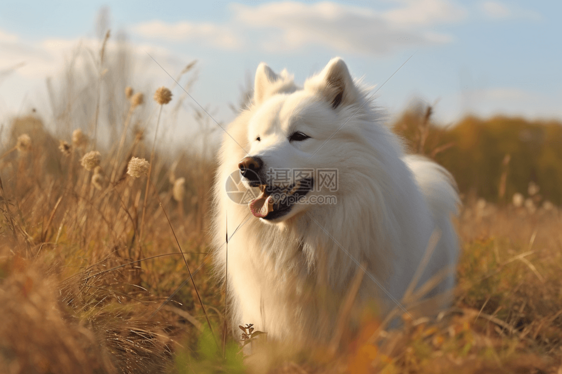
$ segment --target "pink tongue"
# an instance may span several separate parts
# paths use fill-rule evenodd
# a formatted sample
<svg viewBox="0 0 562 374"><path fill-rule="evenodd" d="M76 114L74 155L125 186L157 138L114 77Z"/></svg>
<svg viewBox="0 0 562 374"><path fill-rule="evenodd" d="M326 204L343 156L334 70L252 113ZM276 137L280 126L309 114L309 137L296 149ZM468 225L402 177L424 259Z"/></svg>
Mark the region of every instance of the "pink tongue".
<svg viewBox="0 0 562 374"><path fill-rule="evenodd" d="M269 212L273 210L270 203L272 199L270 196L266 196L263 191L257 198L253 200L249 203L249 207L251 212L255 217L262 218L266 216Z"/></svg>

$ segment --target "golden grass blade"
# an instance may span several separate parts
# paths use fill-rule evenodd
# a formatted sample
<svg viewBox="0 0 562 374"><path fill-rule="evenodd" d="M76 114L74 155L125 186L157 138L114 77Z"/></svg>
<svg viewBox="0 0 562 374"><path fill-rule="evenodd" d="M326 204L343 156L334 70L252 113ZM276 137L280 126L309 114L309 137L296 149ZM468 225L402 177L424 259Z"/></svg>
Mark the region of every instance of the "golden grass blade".
<svg viewBox="0 0 562 374"><path fill-rule="evenodd" d="M402 299L403 304L407 305L412 293L417 285L434 251L441 237L441 232L439 229L435 229L430 237L423 257L414 274Z"/></svg>
<svg viewBox="0 0 562 374"><path fill-rule="evenodd" d="M228 303L228 242L229 238L228 233L228 214L225 214L225 224L226 229L225 236L225 247L226 245L225 254L225 293L224 314L223 337L222 341L223 357L226 358L226 351L227 329Z"/></svg>
<svg viewBox="0 0 562 374"><path fill-rule="evenodd" d="M182 249L172 224L161 202L159 200L159 204L166 218L171 229L177 245L180 252L184 261L185 266L188 271L191 281L197 296L198 300L203 311L208 325L216 345L220 348L215 335L207 313L199 292L196 285L185 255Z"/></svg>
<svg viewBox="0 0 562 374"><path fill-rule="evenodd" d="M18 242L18 237L17 237L15 224L12 217L7 200L5 191L3 185L1 177L0 179L0 189L2 192L2 199L4 203L5 207L5 213L4 213L7 219L10 223L11 228L14 238L15 241Z"/></svg>
<svg viewBox="0 0 562 374"><path fill-rule="evenodd" d="M338 318L332 339L329 345L329 350L332 355L336 353L350 314L355 300L364 276L366 267L364 261L358 269L350 286Z"/></svg>
<svg viewBox="0 0 562 374"><path fill-rule="evenodd" d="M166 310L170 311L177 314L183 318L184 318L196 327L199 331L203 331L203 327L201 323L194 317L186 311L173 306L165 305L163 308Z"/></svg>
<svg viewBox="0 0 562 374"><path fill-rule="evenodd" d="M49 219L41 236L41 240L43 243L46 239L47 234L50 227L55 214L63 198L63 196L61 196L57 201L50 215Z"/></svg>

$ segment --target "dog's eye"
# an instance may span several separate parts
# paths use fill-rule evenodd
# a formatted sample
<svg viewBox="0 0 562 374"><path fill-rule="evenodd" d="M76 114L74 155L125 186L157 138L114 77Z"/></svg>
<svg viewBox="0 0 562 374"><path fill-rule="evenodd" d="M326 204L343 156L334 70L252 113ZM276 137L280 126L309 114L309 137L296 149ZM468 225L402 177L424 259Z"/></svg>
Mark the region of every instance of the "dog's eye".
<svg viewBox="0 0 562 374"><path fill-rule="evenodd" d="M292 141L303 141L311 137L299 131L297 131L290 135L289 139L290 143Z"/></svg>
<svg viewBox="0 0 562 374"><path fill-rule="evenodd" d="M261 142L261 138L258 136L255 140L259 142L260 140Z"/></svg>

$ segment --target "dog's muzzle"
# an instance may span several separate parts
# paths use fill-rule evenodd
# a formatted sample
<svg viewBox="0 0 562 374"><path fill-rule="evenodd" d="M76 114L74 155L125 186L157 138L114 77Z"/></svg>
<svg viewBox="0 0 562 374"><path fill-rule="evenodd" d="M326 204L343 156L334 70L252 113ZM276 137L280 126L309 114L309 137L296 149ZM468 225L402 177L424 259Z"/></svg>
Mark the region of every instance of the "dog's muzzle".
<svg viewBox="0 0 562 374"><path fill-rule="evenodd" d="M263 162L261 158L257 157L244 157L238 165L241 176L249 181L251 186L255 187L260 185L261 183L259 176L261 170L263 166Z"/></svg>

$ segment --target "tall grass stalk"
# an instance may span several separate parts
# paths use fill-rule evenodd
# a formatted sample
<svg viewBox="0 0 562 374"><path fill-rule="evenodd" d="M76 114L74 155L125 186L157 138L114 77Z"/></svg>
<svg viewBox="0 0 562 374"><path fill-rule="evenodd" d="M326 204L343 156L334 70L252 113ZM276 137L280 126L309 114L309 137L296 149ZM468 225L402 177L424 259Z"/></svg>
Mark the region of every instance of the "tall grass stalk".
<svg viewBox="0 0 562 374"><path fill-rule="evenodd" d="M226 214L225 219L225 281L224 288L225 292L224 293L225 296L224 309L223 337L222 345L223 353L223 357L226 358L226 348L228 325L228 257L229 251L228 244L229 246L228 226L228 214Z"/></svg>
<svg viewBox="0 0 562 374"><path fill-rule="evenodd" d="M144 229L146 210L148 198L148 195L150 184L155 153L156 142L160 123L161 115L163 109L163 105L160 105L154 137L153 143L150 156L150 164L147 177L145 192L142 210L141 221L139 233L139 255L142 255L142 248Z"/></svg>
<svg viewBox="0 0 562 374"><path fill-rule="evenodd" d="M121 151L124 145L128 128L134 108L133 105L130 105L127 114L124 124L122 134L118 145L117 152L116 156L115 156L113 168L110 180L111 184L115 182L115 176L120 164L120 159Z"/></svg>
<svg viewBox="0 0 562 374"><path fill-rule="evenodd" d="M185 266L188 271L189 276L193 287L195 291L200 305L203 311L208 325L211 333L216 344L218 349L219 346L206 310L197 287L194 281L193 275L181 246L169 217L163 206L161 201L158 198L160 206L167 220L174 237L179 250L182 256Z"/></svg>
<svg viewBox="0 0 562 374"><path fill-rule="evenodd" d="M93 130L92 149L96 149L97 139L97 135L99 116L100 107L101 101L101 85L103 77L105 73L103 69L104 65L105 53L107 42L110 36L110 30L107 30L104 37L100 51L100 59L99 63L97 84L96 101L95 115L94 117Z"/></svg>

